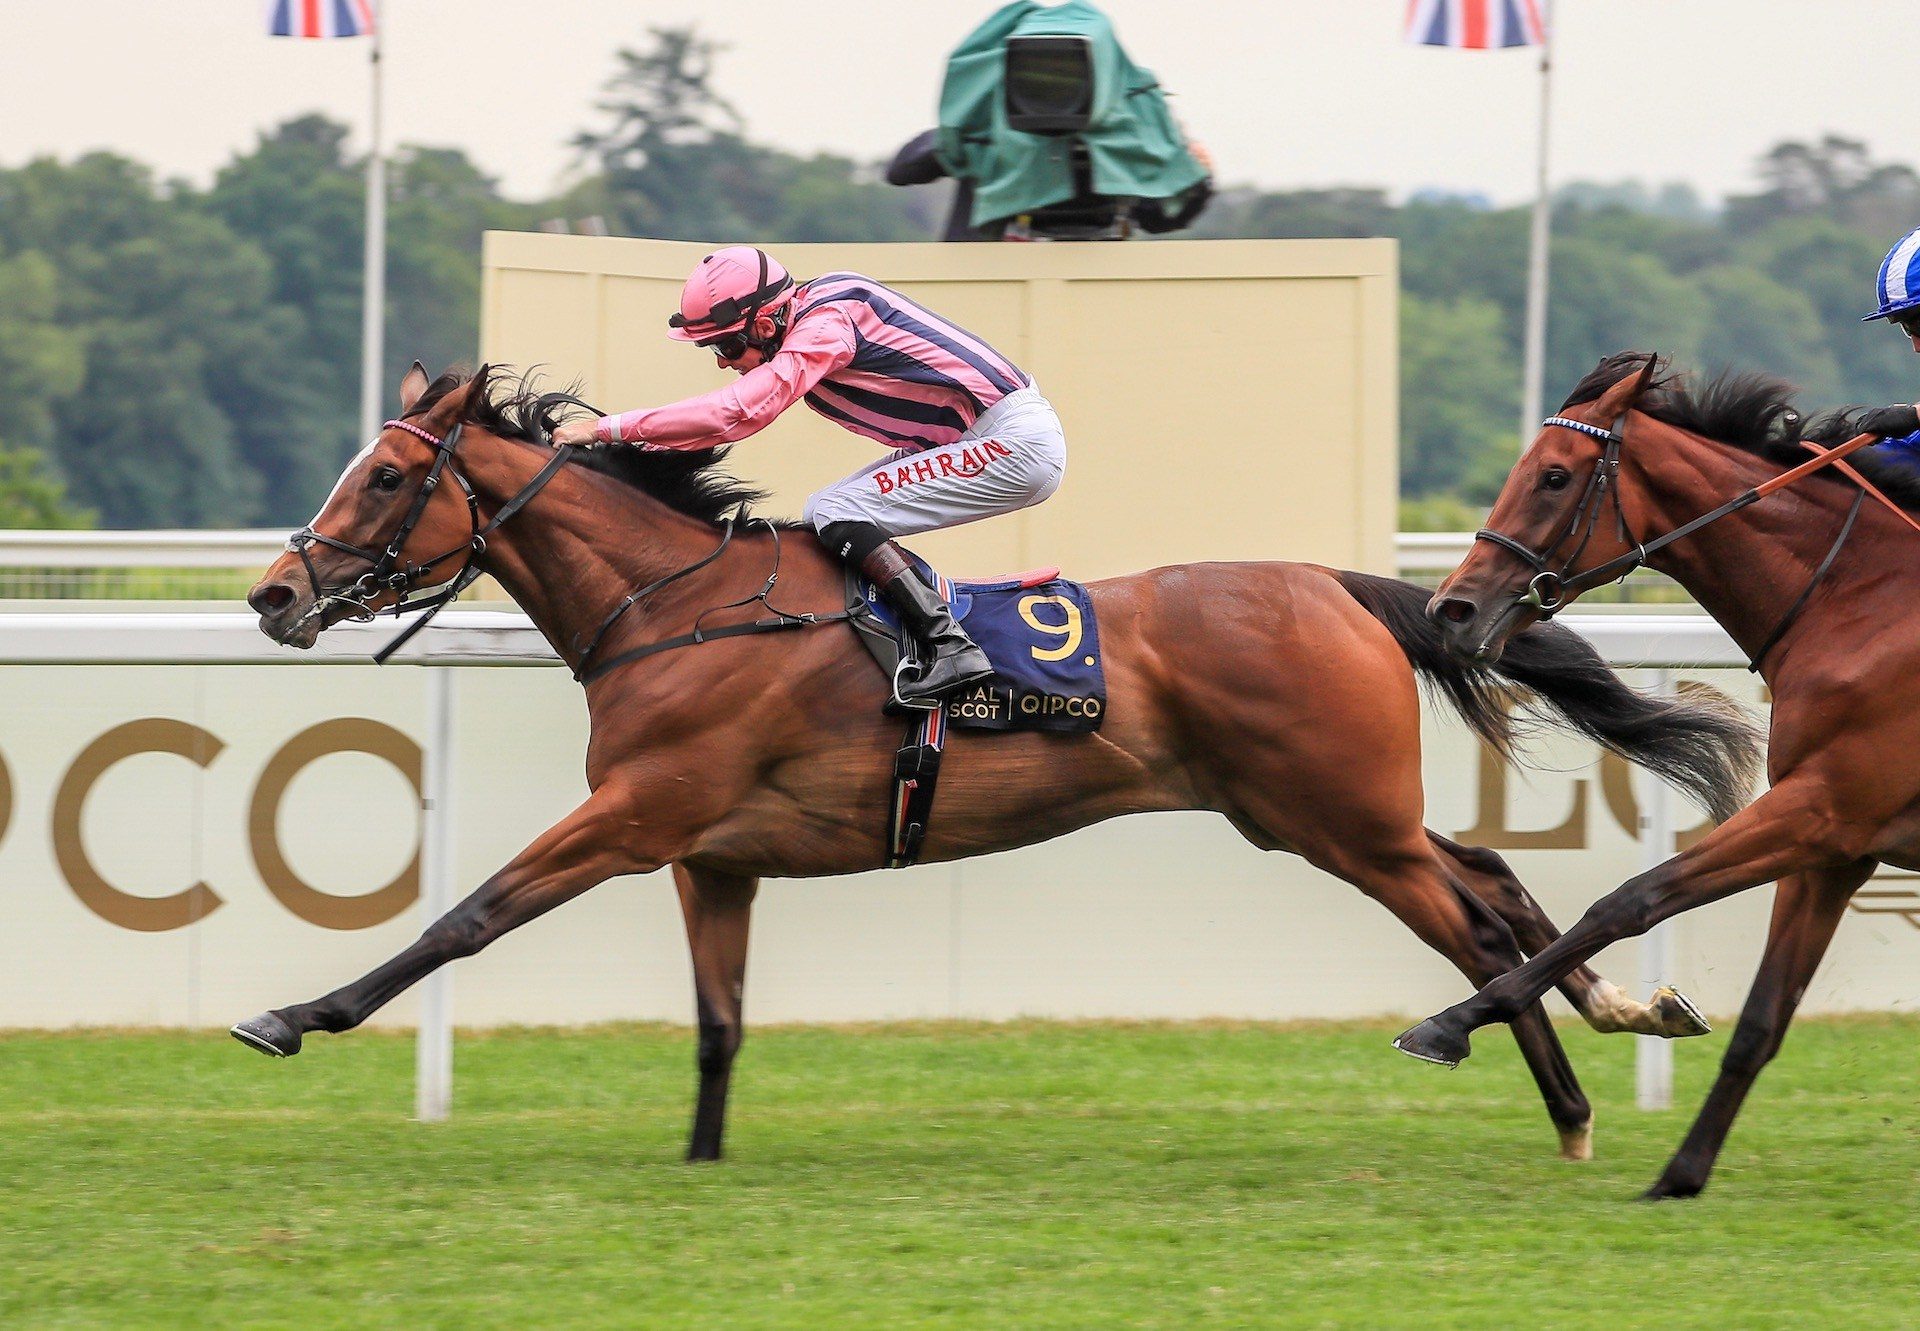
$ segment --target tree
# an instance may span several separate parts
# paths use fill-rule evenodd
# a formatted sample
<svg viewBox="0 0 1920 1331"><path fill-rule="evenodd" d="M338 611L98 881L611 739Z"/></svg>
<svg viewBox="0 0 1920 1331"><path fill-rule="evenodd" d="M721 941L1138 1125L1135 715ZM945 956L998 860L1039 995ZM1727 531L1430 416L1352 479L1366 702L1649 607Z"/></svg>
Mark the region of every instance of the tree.
<svg viewBox="0 0 1920 1331"><path fill-rule="evenodd" d="M271 272L265 256L240 242L220 223L199 213L180 193L159 189L143 167L109 155L95 153L67 166L42 160L0 178L0 245L31 248L38 261L11 261L8 276L27 297L22 307L58 325L59 338L37 337L42 363L28 367L36 377L55 365L57 390L40 396L41 419L29 418L21 442L40 446L78 500L115 525L244 523L256 518L260 482L232 447L234 428L212 399L220 366L257 351L271 336L264 319ZM50 310L44 293L46 264L55 269Z"/></svg>
<svg viewBox="0 0 1920 1331"><path fill-rule="evenodd" d="M37 449L9 448L0 443L0 529L65 529L91 527L96 515L70 504L63 484L46 465L44 456Z"/></svg>
<svg viewBox="0 0 1920 1331"><path fill-rule="evenodd" d="M383 386L397 383L415 358L434 370L474 360L478 345L482 233L489 229L531 229L544 214L540 205L510 203L499 196L496 182L485 175L460 150L409 146L397 153L390 170L388 301Z"/></svg>
<svg viewBox="0 0 1920 1331"><path fill-rule="evenodd" d="M1697 288L1650 256L1621 252L1597 242L1574 237L1553 245L1554 296L1549 319L1545 376L1547 405L1553 405L1603 357L1624 350L1656 350L1682 365L1698 365L1707 319Z"/></svg>
<svg viewBox="0 0 1920 1331"><path fill-rule="evenodd" d="M911 193L880 185L847 159L824 154L803 158L747 141L737 112L713 87L713 70L721 47L688 28L653 28L649 47L619 51L620 66L598 107L610 123L577 135L572 144L598 172L557 201L562 216L600 215L619 234L699 240L907 240L924 238L927 223Z"/></svg>
<svg viewBox="0 0 1920 1331"><path fill-rule="evenodd" d="M43 448L53 443L53 404L76 394L85 375L86 347L82 332L63 323L59 314L59 273L52 259L36 249L0 259L0 401L7 404L10 432Z"/></svg>
<svg viewBox="0 0 1920 1331"><path fill-rule="evenodd" d="M1710 368L1762 369L1795 384L1817 401L1833 404L1843 393L1841 374L1829 344L1828 332L1812 302L1804 295L1750 268L1724 264L1700 274L1696 281L1710 315L1698 351L1704 365Z"/></svg>
<svg viewBox="0 0 1920 1331"><path fill-rule="evenodd" d="M1877 162L1863 142L1829 134L1817 143L1790 141L1775 146L1762 157L1758 169L1764 188L1757 194L1728 199L1725 224L1736 234L1751 231L1783 218L1820 214L1832 216L1860 230L1886 235L1888 242L1908 229L1920 207L1920 177L1908 165Z"/></svg>
<svg viewBox="0 0 1920 1331"><path fill-rule="evenodd" d="M1506 353L1499 308L1490 301L1468 297L1447 303L1408 296L1401 302L1401 493L1406 496L1432 495L1455 490L1480 455L1493 455L1502 461L1501 476L1515 456L1520 377L1518 363Z"/></svg>

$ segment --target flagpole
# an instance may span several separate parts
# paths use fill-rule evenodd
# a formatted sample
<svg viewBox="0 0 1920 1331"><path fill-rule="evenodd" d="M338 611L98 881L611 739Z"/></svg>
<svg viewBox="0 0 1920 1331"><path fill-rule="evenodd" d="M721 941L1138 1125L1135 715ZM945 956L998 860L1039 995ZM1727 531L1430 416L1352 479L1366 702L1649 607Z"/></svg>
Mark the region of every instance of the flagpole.
<svg viewBox="0 0 1920 1331"><path fill-rule="evenodd" d="M367 0L374 17L371 32L371 90L370 145L366 170L365 243L363 262L363 305L361 386L358 436L362 442L374 438L382 419L380 378L383 358L386 249L386 182L381 123L382 84L381 45L384 23L379 12L379 0Z"/></svg>
<svg viewBox="0 0 1920 1331"><path fill-rule="evenodd" d="M1523 395L1521 408L1520 439L1523 450L1537 433L1542 414L1551 204L1548 180L1549 126L1552 24L1548 0L1541 0L1540 94L1536 191L1532 215L1524 345Z"/></svg>

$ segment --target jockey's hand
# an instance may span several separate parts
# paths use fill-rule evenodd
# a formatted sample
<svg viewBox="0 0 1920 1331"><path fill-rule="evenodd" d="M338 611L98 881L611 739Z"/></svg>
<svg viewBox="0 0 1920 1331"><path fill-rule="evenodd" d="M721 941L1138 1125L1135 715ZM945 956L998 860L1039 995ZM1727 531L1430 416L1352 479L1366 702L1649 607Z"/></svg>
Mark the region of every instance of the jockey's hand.
<svg viewBox="0 0 1920 1331"><path fill-rule="evenodd" d="M1920 431L1920 411L1913 403L1870 410L1859 417L1858 428L1859 432L1874 434L1887 438L1900 438Z"/></svg>
<svg viewBox="0 0 1920 1331"><path fill-rule="evenodd" d="M598 422L593 418L580 418L565 422L552 431L550 438L555 447L569 445L579 447L592 448L600 443L595 434Z"/></svg>

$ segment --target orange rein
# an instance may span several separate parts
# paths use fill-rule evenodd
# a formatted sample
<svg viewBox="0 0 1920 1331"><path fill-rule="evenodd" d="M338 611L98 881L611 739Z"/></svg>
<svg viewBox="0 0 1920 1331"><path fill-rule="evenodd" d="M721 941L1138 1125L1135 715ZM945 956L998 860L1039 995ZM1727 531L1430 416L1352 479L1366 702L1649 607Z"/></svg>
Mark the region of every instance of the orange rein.
<svg viewBox="0 0 1920 1331"><path fill-rule="evenodd" d="M1816 454L1815 458L1776 477L1756 488L1759 494L1764 495L1781 488L1809 472L1830 465L1835 467L1916 532L1920 532L1920 524L1911 513L1894 502L1851 466L1842 460L1845 456L1879 439L1879 435L1861 434L1830 450L1808 440L1800 440L1801 446Z"/></svg>

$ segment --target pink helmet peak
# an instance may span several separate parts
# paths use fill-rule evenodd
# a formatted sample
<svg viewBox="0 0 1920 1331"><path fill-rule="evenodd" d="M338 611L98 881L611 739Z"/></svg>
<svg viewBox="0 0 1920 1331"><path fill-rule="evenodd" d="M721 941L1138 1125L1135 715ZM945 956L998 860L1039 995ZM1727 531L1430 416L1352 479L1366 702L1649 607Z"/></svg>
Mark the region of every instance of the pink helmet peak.
<svg viewBox="0 0 1920 1331"><path fill-rule="evenodd" d="M795 283L785 268L763 251L749 246L730 246L706 255L699 261L683 287L678 313L670 318L670 338L697 343L745 328L761 311L774 309L790 297Z"/></svg>

